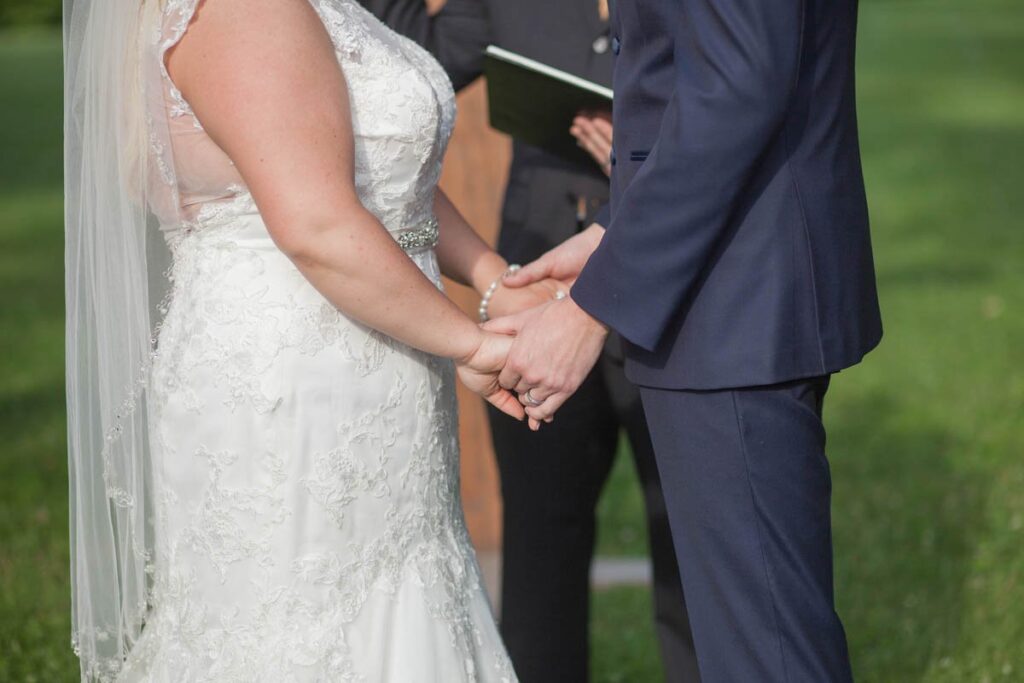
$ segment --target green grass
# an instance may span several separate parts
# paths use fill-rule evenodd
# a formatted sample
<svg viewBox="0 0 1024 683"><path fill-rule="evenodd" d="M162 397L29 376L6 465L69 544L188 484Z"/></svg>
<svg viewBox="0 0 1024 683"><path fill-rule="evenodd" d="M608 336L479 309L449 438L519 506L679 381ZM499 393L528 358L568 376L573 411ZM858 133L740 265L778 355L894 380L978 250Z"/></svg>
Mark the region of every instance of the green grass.
<svg viewBox="0 0 1024 683"><path fill-rule="evenodd" d="M861 11L859 86L862 138L886 331L884 343L863 365L836 377L826 408L833 470L838 603L848 631L858 680L884 682L1024 681L1024 189L1024 4L992 0L866 0ZM76 663L69 651L63 403L59 37L55 33L0 34L0 292L0 422L5 446L0 458L0 682L73 681ZM594 596L594 671L599 683L657 681L659 674L646 590L624 588ZM601 507L600 553L640 555L645 549L639 494L629 459L620 457Z"/></svg>
<svg viewBox="0 0 1024 683"><path fill-rule="evenodd" d="M63 265L60 77L61 61L59 34L52 32L0 33L0 92L4 93L0 114L0 291L5 292L0 312L0 428L5 446L0 457L0 681L49 683L74 680L76 663L70 650L67 527L67 493L63 382Z"/></svg>
<svg viewBox="0 0 1024 683"><path fill-rule="evenodd" d="M1008 3L918 3L881 4L864 13L860 42L862 138L875 228L879 283L887 328L885 343L864 366L837 378L828 413L834 466L838 596L840 613L845 617L857 669L865 681L943 681L1024 680L1024 424L1024 166L1024 49L1024 6Z"/></svg>

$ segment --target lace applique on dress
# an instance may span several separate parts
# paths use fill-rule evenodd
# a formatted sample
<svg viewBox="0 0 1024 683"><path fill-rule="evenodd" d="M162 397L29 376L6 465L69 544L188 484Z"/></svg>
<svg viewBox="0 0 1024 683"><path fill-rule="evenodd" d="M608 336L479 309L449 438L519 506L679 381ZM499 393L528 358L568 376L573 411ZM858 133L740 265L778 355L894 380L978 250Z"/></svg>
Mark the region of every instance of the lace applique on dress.
<svg viewBox="0 0 1024 683"><path fill-rule="evenodd" d="M516 680L484 594L459 500L458 429L453 366L360 325L332 307L275 246L243 181L207 135L165 69L162 56L186 33L198 0L167 0L154 46L164 108L154 113L150 150L156 174L171 190L175 210L160 216L173 256L171 291L148 380L156 536L151 607L143 633L118 680L149 683L322 682L404 683L411 681L506 683ZM454 121L454 97L445 73L426 52L387 29L352 0L309 0L327 28L349 85L356 160L356 186L363 204L396 236L429 222L445 147ZM440 287L437 259L429 246L410 251L410 258Z"/></svg>

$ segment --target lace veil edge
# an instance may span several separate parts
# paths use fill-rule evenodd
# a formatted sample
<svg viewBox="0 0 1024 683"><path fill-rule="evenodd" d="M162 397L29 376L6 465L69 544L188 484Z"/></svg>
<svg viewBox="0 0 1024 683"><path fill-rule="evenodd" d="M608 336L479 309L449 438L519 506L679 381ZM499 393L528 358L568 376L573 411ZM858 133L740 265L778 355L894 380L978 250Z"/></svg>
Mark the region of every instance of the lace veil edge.
<svg viewBox="0 0 1024 683"><path fill-rule="evenodd" d="M162 102L157 44L161 26L161 0L64 0L66 358L72 603L72 644L81 661L81 681L113 681L142 633L150 603L154 549L146 392L149 370L154 357L158 303L167 287L167 254L153 215L154 209L162 222L175 220L177 201L165 118L152 114Z"/></svg>

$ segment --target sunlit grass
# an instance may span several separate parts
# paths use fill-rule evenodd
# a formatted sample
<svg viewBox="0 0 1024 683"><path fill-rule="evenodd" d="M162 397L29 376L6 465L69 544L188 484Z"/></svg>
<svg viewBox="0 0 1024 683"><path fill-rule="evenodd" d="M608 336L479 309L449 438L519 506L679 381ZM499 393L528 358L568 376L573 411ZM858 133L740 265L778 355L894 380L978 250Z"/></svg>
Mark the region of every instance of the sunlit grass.
<svg viewBox="0 0 1024 683"><path fill-rule="evenodd" d="M1024 464L1024 104L1024 5L1010 1L864 0L861 13L859 80L861 128L886 333L883 345L864 365L836 377L826 406L833 474L838 603L850 640L858 680L884 682L1024 681ZM63 411L63 300L60 168L60 37L53 33L0 34L0 261L0 425L5 443L0 458L0 682L74 681L77 670L68 646L67 517ZM594 600L594 672L600 683L658 681L657 656L646 589L623 588L599 593ZM636 555L646 551L639 495L629 459L621 458L601 506L600 553Z"/></svg>

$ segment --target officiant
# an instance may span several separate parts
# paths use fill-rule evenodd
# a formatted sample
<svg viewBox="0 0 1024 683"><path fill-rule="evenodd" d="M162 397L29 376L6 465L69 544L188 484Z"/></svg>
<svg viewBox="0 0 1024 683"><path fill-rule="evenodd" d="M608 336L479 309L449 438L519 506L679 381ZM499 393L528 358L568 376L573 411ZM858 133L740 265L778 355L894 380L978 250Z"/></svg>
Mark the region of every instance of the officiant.
<svg viewBox="0 0 1024 683"><path fill-rule="evenodd" d="M553 422L536 433L493 410L489 414L504 500L503 567L501 631L522 683L575 683L589 680L589 576L595 541L595 508L617 452L620 430L627 434L643 490L653 568L654 617L667 681L693 683L699 680L681 584L648 431L637 390L624 377L617 339L612 340L594 372ZM617 46L609 33L607 0L450 0L432 17L423 0L360 0L390 27L421 43L439 59L458 91L481 75L486 47L492 44L609 87L613 53ZM609 112L582 112L572 132L595 161L564 158L515 140L503 208L498 250L510 263L528 263L590 224L608 198L608 174L610 163ZM500 288L491 303L500 302Z"/></svg>

